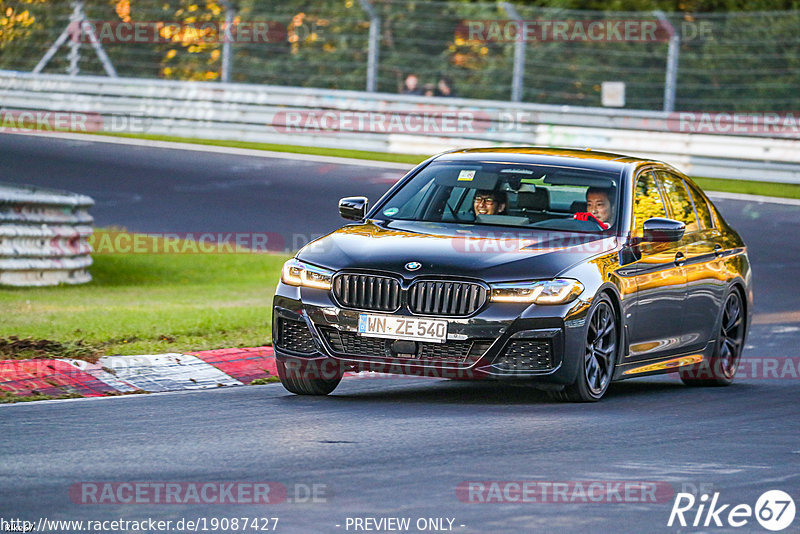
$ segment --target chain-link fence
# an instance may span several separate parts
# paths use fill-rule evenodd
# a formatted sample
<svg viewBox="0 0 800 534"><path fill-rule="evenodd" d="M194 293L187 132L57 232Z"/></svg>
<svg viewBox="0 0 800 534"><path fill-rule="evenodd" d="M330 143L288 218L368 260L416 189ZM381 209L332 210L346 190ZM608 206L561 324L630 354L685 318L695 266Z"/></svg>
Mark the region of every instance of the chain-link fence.
<svg viewBox="0 0 800 534"><path fill-rule="evenodd" d="M674 97L674 110L753 111L796 111L800 106L800 33L800 12L701 14L634 12L595 12L538 8L512 3L423 2L388 0L288 0L264 2L257 0L87 0L79 5L65 0L0 0L0 69L101 75L114 72L123 77L232 81L250 83L397 93L403 88L409 74L415 74L419 82L413 92L440 95L448 90L460 97L600 107L604 102L604 82L624 82L606 85L606 103L633 109L660 110ZM63 43L46 63L48 49L52 53L61 35Z"/></svg>

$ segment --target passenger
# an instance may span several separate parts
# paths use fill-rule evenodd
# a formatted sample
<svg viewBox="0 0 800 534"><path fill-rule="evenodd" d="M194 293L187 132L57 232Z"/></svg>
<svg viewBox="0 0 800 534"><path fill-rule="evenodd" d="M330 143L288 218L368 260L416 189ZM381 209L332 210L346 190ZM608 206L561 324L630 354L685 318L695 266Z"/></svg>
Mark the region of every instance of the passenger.
<svg viewBox="0 0 800 534"><path fill-rule="evenodd" d="M506 192L489 190L476 190L473 204L475 215L494 215L505 214L507 199Z"/></svg>
<svg viewBox="0 0 800 534"><path fill-rule="evenodd" d="M614 214L613 205L611 200L612 196L609 189L594 187L589 187L586 192L587 212L580 212L573 215L573 219L585 221L592 219L596 220L602 229L607 229L614 224Z"/></svg>

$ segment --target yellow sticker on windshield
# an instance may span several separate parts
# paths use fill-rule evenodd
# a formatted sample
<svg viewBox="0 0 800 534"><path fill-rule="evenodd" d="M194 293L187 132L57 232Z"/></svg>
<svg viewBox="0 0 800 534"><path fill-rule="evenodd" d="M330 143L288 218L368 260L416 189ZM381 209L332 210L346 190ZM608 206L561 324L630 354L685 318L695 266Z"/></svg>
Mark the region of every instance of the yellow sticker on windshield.
<svg viewBox="0 0 800 534"><path fill-rule="evenodd" d="M471 181L473 180L476 173L476 170L461 170L458 176L457 181Z"/></svg>

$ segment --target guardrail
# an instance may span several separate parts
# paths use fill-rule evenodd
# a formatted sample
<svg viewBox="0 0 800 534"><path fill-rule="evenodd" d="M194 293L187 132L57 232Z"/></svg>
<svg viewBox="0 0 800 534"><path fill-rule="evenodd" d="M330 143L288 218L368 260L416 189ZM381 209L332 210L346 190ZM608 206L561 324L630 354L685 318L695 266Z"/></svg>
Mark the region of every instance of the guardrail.
<svg viewBox="0 0 800 534"><path fill-rule="evenodd" d="M689 174L725 178L800 183L800 140L794 128L740 135L736 117L716 116L715 128L721 133L699 133L683 129L698 127L696 115L687 118L679 113L650 112L619 109L560 106L451 98L410 96L363 92L253 85L34 74L0 70L0 104L10 120L0 121L0 131L20 125L20 110L42 110L82 114L76 122L65 129L119 133L133 133L288 144L405 153L428 154L457 147L528 145L590 148L669 161ZM434 117L426 126L425 117ZM29 123L39 120L28 116Z"/></svg>
<svg viewBox="0 0 800 534"><path fill-rule="evenodd" d="M0 285L15 286L45 286L61 284L79 284L89 282L91 278L88 269L92 262L90 254L92 250L87 238L92 234L92 218L87 211L95 202L88 196L29 187L23 187L0 184Z"/></svg>

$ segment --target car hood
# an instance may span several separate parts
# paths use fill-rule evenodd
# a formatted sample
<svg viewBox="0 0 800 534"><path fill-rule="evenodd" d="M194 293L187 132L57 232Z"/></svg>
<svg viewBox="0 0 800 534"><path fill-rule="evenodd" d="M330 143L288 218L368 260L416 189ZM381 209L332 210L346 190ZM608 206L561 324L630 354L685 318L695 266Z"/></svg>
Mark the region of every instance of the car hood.
<svg viewBox="0 0 800 534"><path fill-rule="evenodd" d="M365 223L346 226L305 246L297 255L298 259L335 270L368 270L395 273L405 277L446 275L481 279L490 282L507 280L540 279L554 277L572 265L604 252L609 252L617 248L617 240L614 236L545 230L517 229L499 227L404 221L394 221L387 223L369 221ZM410 262L419 262L422 266L413 272L405 267Z"/></svg>

